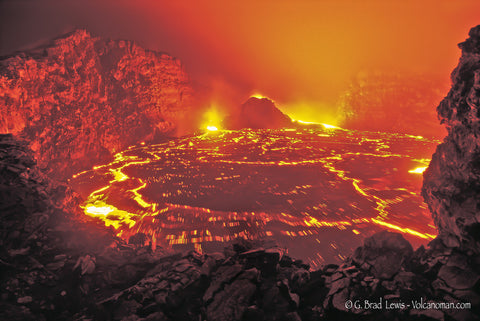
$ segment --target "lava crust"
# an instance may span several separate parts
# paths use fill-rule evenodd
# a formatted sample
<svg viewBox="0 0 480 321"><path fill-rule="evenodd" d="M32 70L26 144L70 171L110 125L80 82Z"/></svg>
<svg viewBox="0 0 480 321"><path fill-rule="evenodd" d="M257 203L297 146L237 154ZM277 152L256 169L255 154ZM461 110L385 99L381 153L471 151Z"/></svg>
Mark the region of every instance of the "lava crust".
<svg viewBox="0 0 480 321"><path fill-rule="evenodd" d="M292 255L304 258L315 267L327 261L342 262L345 253L351 252L364 237L385 228L401 232L416 245L423 244L435 237L436 232L420 195L421 171L428 163L428 157L438 142L415 136L333 129L220 131L174 140L163 144L134 146L116 155L115 161L75 175L70 184L87 199L83 207L86 215L102 220L108 226L113 226L119 236L126 240L137 233L142 233L159 245L180 248L202 248L208 252L223 248L223 243L240 236L248 239L270 238L287 247Z"/></svg>

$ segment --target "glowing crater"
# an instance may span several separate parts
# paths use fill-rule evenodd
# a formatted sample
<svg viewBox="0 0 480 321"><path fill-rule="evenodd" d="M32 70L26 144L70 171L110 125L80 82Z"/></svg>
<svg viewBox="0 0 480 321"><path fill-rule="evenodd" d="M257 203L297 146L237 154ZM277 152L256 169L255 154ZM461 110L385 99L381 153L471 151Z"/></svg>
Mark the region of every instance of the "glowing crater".
<svg viewBox="0 0 480 321"><path fill-rule="evenodd" d="M314 265L333 259L339 260L354 249L364 237L384 228L403 233L413 243L419 244L434 237L436 233L429 213L420 195L421 176L409 174L418 163L428 164L428 158L438 142L414 136L340 130L323 129L220 131L216 134L181 138L164 144L134 146L116 155L114 162L74 175L72 186L97 186L83 191L87 201L82 206L86 215L102 221L116 230L118 235L126 239L137 233L144 233L153 244L165 246L188 246L207 249L237 237L252 238L270 238L289 248L297 257L303 257Z"/></svg>

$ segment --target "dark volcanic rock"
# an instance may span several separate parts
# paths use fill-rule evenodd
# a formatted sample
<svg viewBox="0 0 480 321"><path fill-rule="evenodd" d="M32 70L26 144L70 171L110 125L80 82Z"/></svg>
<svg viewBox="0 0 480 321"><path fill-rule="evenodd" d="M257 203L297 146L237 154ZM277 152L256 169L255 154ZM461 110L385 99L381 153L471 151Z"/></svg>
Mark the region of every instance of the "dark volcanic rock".
<svg viewBox="0 0 480 321"><path fill-rule="evenodd" d="M356 249L352 260L359 266L365 268L370 268L375 277L382 279L389 279L395 275L401 268L403 263L411 257L413 253L413 250L411 244L403 238L401 234L384 231L375 234L364 241L364 246Z"/></svg>
<svg viewBox="0 0 480 321"><path fill-rule="evenodd" d="M224 124L226 128L231 129L251 128L256 129L277 129L289 127L292 127L292 120L286 115L281 112L270 99L264 98L259 98L251 97L241 106L239 110L225 119Z"/></svg>
<svg viewBox="0 0 480 321"><path fill-rule="evenodd" d="M0 134L0 220L1 224L0 235L1 252L8 248L11 255L26 255L32 250L29 246L35 244L35 240L42 234L52 221L52 217L67 203L79 205L66 186L55 183L38 170L32 152L28 147L27 143L16 139L10 134Z"/></svg>
<svg viewBox="0 0 480 321"><path fill-rule="evenodd" d="M0 298L0 320L42 320L53 313L51 307L46 305L46 299L59 295L62 291L56 282L60 280L60 272L67 266L69 271L75 262L71 252L67 255L63 250L68 248L80 231L84 231L80 223L74 226L68 222L61 208L65 202L76 204L67 188L51 181L36 168L32 153L25 142L19 141L9 134L0 135L0 271ZM102 235L109 234L105 230L99 232L95 240L82 239L82 245L89 248L91 240L101 246ZM91 271L92 266L87 263L80 268ZM68 238L63 238L66 230L69 230ZM45 314L38 312L43 309Z"/></svg>
<svg viewBox="0 0 480 321"><path fill-rule="evenodd" d="M256 283L259 273L257 269L253 268L248 270L243 271L235 280L230 283L225 285L222 291L216 293L212 302L208 304L206 312L208 320L217 321L230 321L241 320L244 313L250 302L252 297L256 290Z"/></svg>
<svg viewBox="0 0 480 321"><path fill-rule="evenodd" d="M437 109L441 122L447 126L448 135L442 144L438 146L429 167L424 174L423 195L433 215L434 220L445 243L451 246L465 246L476 252L480 252L480 87L480 26L471 29L467 40L459 45L462 50L462 55L458 65L451 75L452 87L448 94L440 104Z"/></svg>
<svg viewBox="0 0 480 321"><path fill-rule="evenodd" d="M155 140L164 135L173 135L179 121L190 108L192 91L186 74L179 61L165 54L146 50L129 41L113 41L94 37L84 30L79 30L54 40L50 45L0 59L0 133L19 134L29 141L41 168L64 177L71 173L105 160L112 154L133 144Z"/></svg>
<svg viewBox="0 0 480 321"><path fill-rule="evenodd" d="M438 275L441 279L445 281L447 285L454 289L458 289L461 290L470 288L477 283L480 277L477 273L471 270L466 270L453 266L444 265L440 270Z"/></svg>
<svg viewBox="0 0 480 321"><path fill-rule="evenodd" d="M96 303L98 289L102 287L102 298L108 293L112 294L112 287L124 288L132 285L145 275L146 271L152 268L152 260L159 264L158 256L165 256L163 252L153 253L126 247L107 230L91 222L85 223L77 220L75 215L64 210L66 204L73 205L78 204L75 197L66 186L53 182L36 168L32 151L28 149L27 144L16 139L10 134L0 135L0 298L0 320L72 320L74 314Z"/></svg>

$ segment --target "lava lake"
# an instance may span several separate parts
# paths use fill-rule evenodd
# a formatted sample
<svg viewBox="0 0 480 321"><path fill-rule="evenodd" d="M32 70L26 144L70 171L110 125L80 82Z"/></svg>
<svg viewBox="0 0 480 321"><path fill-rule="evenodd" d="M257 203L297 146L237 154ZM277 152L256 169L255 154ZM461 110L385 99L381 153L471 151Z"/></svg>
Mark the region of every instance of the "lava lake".
<svg viewBox="0 0 480 321"><path fill-rule="evenodd" d="M152 244L177 248L212 251L221 249L224 243L237 237L273 240L293 254L316 266L332 260L339 262L349 255L364 238L386 228L401 233L414 244L425 244L437 235L430 214L420 194L422 171L428 164L430 155L438 142L419 136L318 127L306 129L247 129L236 131L212 131L201 135L184 137L159 144L133 146L115 155L114 161L74 175L70 183L86 200L82 207L85 214L103 221L116 230L117 235L127 240L136 233L142 233Z"/></svg>

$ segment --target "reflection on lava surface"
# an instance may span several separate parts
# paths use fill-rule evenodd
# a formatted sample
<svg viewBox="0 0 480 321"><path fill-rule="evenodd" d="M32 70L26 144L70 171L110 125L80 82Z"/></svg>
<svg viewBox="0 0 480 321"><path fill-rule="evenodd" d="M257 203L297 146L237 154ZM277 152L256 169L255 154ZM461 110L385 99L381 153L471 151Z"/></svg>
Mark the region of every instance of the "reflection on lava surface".
<svg viewBox="0 0 480 321"><path fill-rule="evenodd" d="M106 226L113 226L119 236L126 239L139 232L147 234L153 244L216 250L235 237L273 239L288 249L291 255L304 259L315 267L327 261L339 261L349 255L361 242L363 238L385 228L400 232L415 245L424 244L434 237L436 233L429 213L420 194L422 168L428 165L429 158L438 142L418 136L333 129L212 131L200 136L186 137L155 145L134 146L116 155L114 161L75 175L71 181L73 187L88 199L82 207L85 214L104 221Z"/></svg>

